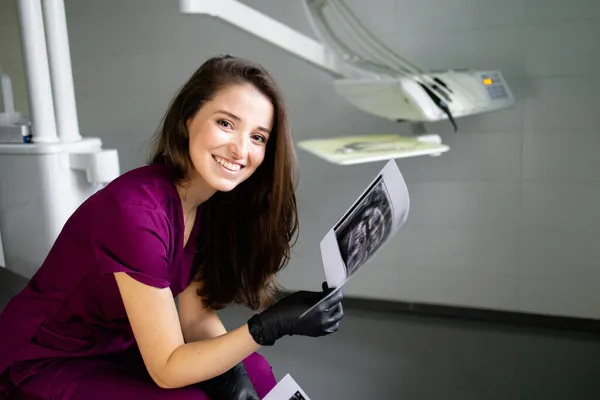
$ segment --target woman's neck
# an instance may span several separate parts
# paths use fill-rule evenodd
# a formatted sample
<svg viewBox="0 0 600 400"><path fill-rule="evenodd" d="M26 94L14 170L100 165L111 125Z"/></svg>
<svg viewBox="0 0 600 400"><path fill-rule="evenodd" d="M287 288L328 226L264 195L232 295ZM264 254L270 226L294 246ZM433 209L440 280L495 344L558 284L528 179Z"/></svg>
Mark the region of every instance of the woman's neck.
<svg viewBox="0 0 600 400"><path fill-rule="evenodd" d="M216 190L208 185L200 176L193 178L182 184L177 184L177 189L182 203L184 214L187 215L197 208L200 205L209 199L216 191Z"/></svg>

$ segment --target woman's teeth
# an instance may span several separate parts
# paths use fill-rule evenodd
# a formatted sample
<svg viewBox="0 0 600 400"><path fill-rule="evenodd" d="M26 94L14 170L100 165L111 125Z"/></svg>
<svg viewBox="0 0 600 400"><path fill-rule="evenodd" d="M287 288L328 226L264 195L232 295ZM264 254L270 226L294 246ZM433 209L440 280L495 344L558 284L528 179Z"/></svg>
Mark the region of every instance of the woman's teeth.
<svg viewBox="0 0 600 400"><path fill-rule="evenodd" d="M238 171L241 167L241 165L240 164L236 164L226 161L226 160L216 156L214 156L214 159L220 164L226 168L233 171Z"/></svg>

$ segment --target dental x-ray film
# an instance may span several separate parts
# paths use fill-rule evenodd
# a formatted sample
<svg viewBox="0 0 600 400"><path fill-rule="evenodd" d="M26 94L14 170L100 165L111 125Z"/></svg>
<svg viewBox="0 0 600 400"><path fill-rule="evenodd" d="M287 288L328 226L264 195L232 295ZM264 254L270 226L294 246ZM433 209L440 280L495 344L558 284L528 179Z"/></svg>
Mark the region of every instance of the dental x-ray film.
<svg viewBox="0 0 600 400"><path fill-rule="evenodd" d="M275 387L265 396L264 400L310 400L309 398L299 386L293 378L288 374L284 378L279 381Z"/></svg>
<svg viewBox="0 0 600 400"><path fill-rule="evenodd" d="M407 220L409 212L410 201L407 186L396 162L391 159L347 211L327 233L320 244L321 254L328 287L339 289L354 275L394 236ZM312 309L315 305L305 312L302 316Z"/></svg>

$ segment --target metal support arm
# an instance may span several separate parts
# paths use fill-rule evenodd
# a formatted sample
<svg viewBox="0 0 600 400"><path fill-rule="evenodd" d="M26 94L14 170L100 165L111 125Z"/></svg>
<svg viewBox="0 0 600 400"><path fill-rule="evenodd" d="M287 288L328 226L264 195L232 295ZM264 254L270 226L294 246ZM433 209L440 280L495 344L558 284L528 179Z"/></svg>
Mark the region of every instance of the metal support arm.
<svg viewBox="0 0 600 400"><path fill-rule="evenodd" d="M373 76L357 69L347 64L329 49L313 39L246 5L235 0L179 0L179 9L182 14L202 14L218 18L234 26L252 34L302 59L327 72L337 78L350 77L360 77Z"/></svg>

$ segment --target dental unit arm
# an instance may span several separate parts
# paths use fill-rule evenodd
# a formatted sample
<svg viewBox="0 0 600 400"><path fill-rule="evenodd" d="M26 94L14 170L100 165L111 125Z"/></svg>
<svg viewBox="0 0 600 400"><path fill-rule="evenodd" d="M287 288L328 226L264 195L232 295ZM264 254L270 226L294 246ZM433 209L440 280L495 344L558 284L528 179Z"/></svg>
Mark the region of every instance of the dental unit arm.
<svg viewBox="0 0 600 400"><path fill-rule="evenodd" d="M180 13L205 15L217 18L254 35L333 75L333 89L349 103L367 113L390 120L415 125L413 132L423 133L422 123L448 120L456 132L457 128L456 118L508 108L514 105L514 97L501 72L497 70L451 70L435 72L426 71L400 56L375 37L360 21L343 0L302 0L305 12L313 31L321 42L316 41L267 16L236 0L179 0Z"/></svg>

